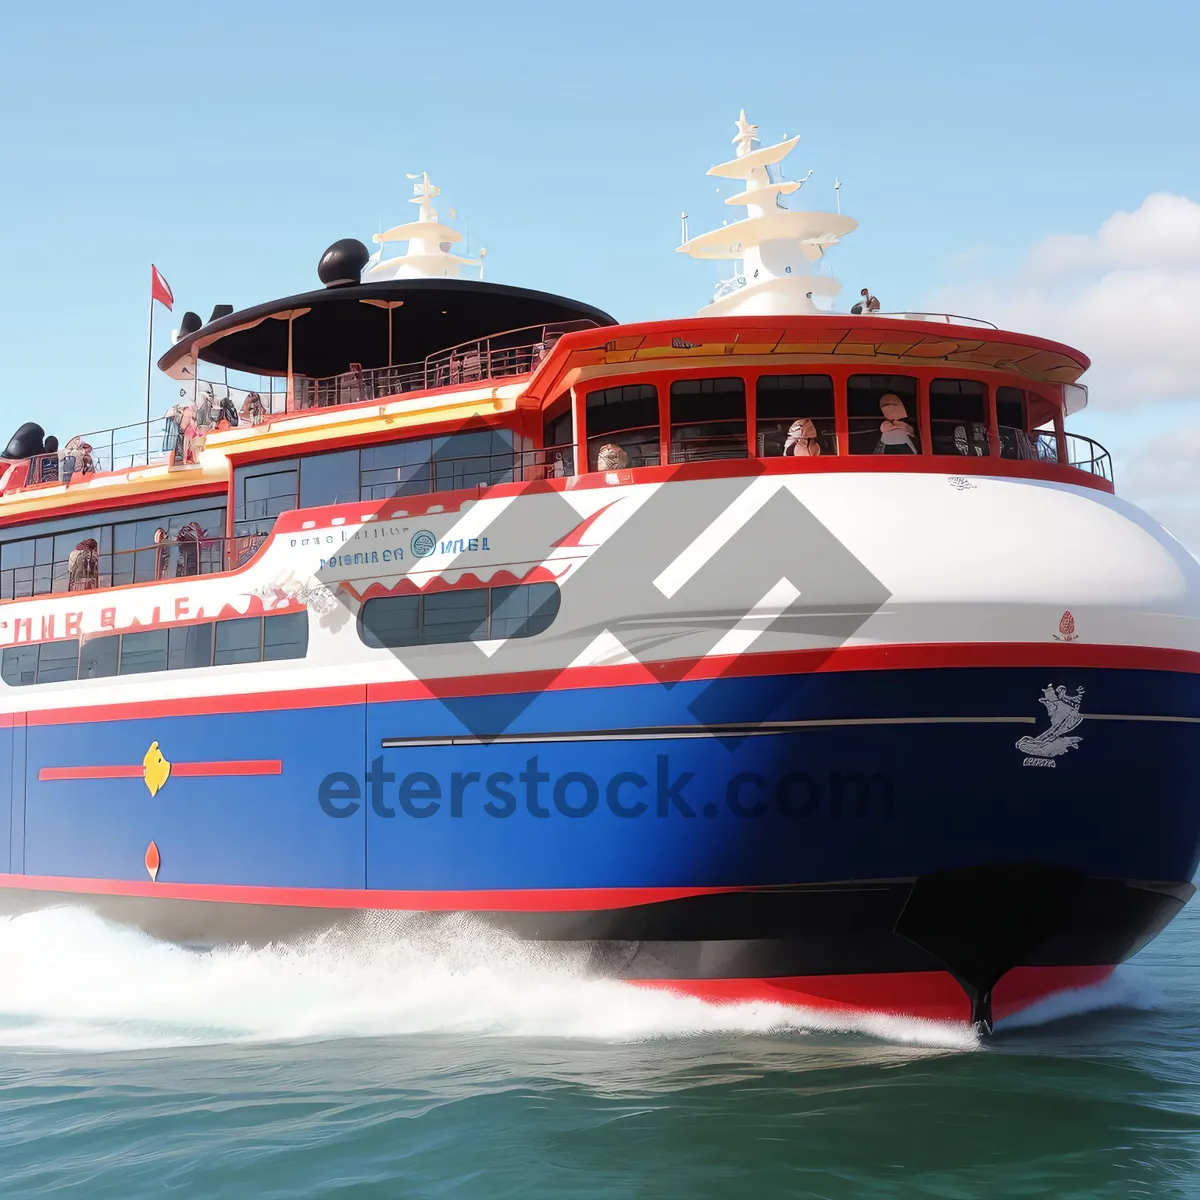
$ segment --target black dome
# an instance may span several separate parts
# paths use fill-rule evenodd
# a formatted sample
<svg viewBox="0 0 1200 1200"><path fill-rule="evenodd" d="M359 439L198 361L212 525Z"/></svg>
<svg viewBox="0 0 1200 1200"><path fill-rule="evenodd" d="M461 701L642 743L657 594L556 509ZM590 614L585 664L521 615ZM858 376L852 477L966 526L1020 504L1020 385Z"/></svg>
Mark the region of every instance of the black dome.
<svg viewBox="0 0 1200 1200"><path fill-rule="evenodd" d="M321 281L327 287L354 285L360 282L361 273L369 258L369 251L363 243L352 238L338 240L323 253L318 265L318 275Z"/></svg>

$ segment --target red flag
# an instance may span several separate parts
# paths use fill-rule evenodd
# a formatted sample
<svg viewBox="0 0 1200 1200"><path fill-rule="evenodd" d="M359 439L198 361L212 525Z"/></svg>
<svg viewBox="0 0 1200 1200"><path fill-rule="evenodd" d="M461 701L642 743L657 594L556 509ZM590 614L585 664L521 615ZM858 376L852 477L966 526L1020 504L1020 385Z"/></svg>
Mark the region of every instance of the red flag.
<svg viewBox="0 0 1200 1200"><path fill-rule="evenodd" d="M170 287L156 267L152 265L152 300L156 300L172 311L174 298Z"/></svg>

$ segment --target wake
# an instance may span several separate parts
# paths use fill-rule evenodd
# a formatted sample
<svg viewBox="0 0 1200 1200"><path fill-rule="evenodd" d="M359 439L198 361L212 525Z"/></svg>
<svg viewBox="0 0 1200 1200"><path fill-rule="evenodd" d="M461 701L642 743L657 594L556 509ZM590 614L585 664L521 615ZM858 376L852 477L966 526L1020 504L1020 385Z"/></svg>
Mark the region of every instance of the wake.
<svg viewBox="0 0 1200 1200"><path fill-rule="evenodd" d="M287 943L197 950L161 942L130 928L110 924L84 908L59 908L0 920L0 1045L97 1050L448 1033L624 1042L705 1035L852 1033L893 1044L965 1050L979 1045L978 1033L966 1025L881 1014L833 1014L769 1003L711 1004L695 998L588 977L588 948L523 942L462 915L434 919L402 915L365 915L346 928ZM1114 981L1091 992L1114 991ZM1054 1008L1042 1020L1064 1015ZM1010 1028L1029 1014L1004 1022Z"/></svg>

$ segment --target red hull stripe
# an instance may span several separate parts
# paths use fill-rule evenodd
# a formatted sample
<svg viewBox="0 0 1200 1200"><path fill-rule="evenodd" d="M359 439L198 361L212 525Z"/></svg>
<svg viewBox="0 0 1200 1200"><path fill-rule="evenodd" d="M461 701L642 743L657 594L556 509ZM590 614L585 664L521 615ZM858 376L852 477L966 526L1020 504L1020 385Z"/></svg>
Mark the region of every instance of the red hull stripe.
<svg viewBox="0 0 1200 1200"><path fill-rule="evenodd" d="M716 1003L770 1002L836 1013L871 1011L940 1020L968 1021L971 1015L968 998L953 976L943 970L831 976L801 976L768 978L673 980L630 980L638 986L662 989ZM1112 976L1112 965L1055 967L1015 967L1005 974L993 990L993 1017L998 1020L1010 1016L1057 992L1093 986Z"/></svg>
<svg viewBox="0 0 1200 1200"><path fill-rule="evenodd" d="M278 775L282 773L282 760L244 760L240 761L212 762L171 763L171 777L221 777ZM144 767L140 765L98 765L90 766L41 767L38 777L40 781L139 778L144 777Z"/></svg>
<svg viewBox="0 0 1200 1200"><path fill-rule="evenodd" d="M250 885L173 883L161 881L100 879L7 874L0 874L0 888L137 898L193 900L221 903L335 909L367 909L417 911L569 912L609 910L699 896L754 890L735 887L648 887L463 891L389 891L372 889L277 887Z"/></svg>
<svg viewBox="0 0 1200 1200"><path fill-rule="evenodd" d="M1165 648L1047 642L1043 643L935 643L889 646L863 646L690 659L664 664L627 664L477 677L301 689L87 706L28 712L28 725L41 726L107 720L284 710L377 702L563 690L792 673L949 668L1018 668L1027 667L1138 669L1200 674L1200 652ZM0 722L12 724L12 714Z"/></svg>

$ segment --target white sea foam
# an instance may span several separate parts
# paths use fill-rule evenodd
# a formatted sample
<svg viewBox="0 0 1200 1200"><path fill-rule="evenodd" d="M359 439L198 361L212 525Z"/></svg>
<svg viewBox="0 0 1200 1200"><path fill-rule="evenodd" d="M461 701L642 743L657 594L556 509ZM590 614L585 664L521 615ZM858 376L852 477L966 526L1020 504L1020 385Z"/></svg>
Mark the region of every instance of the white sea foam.
<svg viewBox="0 0 1200 1200"><path fill-rule="evenodd" d="M1090 987L1068 990L1048 997L1015 1014L996 1022L996 1030L1010 1030L1044 1025L1062 1019L1104 1010L1123 1009L1149 1011L1159 1007L1160 998L1155 990L1134 967L1125 966L1118 968L1108 980Z"/></svg>
<svg viewBox="0 0 1200 1200"><path fill-rule="evenodd" d="M490 930L471 918L363 920L350 929L263 948L238 947L199 951L160 942L134 930L106 923L84 908L61 908L0 920L0 1045L101 1049L448 1032L625 1041L721 1034L848 1032L903 1045L971 1049L979 1043L976 1033L964 1025L893 1016L832 1014L767 1003L711 1004L694 998L588 977L587 949L537 946Z"/></svg>

